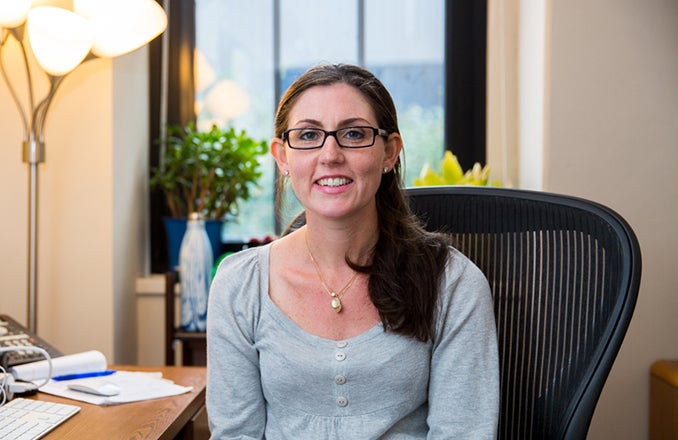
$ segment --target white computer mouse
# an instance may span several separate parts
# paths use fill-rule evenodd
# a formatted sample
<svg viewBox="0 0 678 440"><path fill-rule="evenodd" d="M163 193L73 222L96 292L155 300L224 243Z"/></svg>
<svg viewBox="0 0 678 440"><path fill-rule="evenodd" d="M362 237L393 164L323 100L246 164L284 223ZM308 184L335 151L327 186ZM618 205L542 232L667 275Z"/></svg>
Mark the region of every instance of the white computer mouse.
<svg viewBox="0 0 678 440"><path fill-rule="evenodd" d="M118 386L106 380L94 378L89 378L69 382L67 386L69 389L101 396L113 396L119 394L121 390Z"/></svg>

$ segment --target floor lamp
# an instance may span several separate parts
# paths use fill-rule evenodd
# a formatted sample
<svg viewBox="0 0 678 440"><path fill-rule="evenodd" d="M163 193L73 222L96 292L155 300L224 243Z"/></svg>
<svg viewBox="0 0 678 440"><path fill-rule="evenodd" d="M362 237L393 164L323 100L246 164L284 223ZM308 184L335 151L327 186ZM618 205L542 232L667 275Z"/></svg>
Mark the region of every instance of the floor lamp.
<svg viewBox="0 0 678 440"><path fill-rule="evenodd" d="M28 164L28 291L27 326L32 332L37 333L37 302L38 296L37 281L38 165L45 161L44 128L48 110L55 94L65 77L83 62L100 57L116 57L132 51L146 44L164 31L167 25L167 17L162 7L155 0L73 0L73 10L50 6L32 6L31 0L0 1L0 71L20 114L23 126L23 161ZM28 102L23 104L6 69L3 57L11 39L17 43L25 72ZM34 78L29 61L31 51L49 84L48 93L38 101L34 95Z"/></svg>

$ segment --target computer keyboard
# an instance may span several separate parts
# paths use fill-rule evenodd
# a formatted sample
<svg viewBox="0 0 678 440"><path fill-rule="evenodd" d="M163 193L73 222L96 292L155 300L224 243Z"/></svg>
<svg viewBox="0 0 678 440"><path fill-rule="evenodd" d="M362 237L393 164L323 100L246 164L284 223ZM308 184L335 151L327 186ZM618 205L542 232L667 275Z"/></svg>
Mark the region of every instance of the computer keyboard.
<svg viewBox="0 0 678 440"><path fill-rule="evenodd" d="M0 408L0 440L33 440L41 438L74 415L79 411L80 407L66 404L40 401L22 398L16 398Z"/></svg>

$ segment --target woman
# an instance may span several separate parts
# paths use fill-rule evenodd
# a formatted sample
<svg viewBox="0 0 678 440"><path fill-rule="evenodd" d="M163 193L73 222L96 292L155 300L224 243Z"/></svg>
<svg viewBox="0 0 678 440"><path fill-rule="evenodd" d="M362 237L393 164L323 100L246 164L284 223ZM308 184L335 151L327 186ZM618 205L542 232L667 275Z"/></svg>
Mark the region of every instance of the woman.
<svg viewBox="0 0 678 440"><path fill-rule="evenodd" d="M237 253L222 262L212 283L208 311L208 371L207 404L213 438L300 439L495 438L498 414L498 361L492 304L487 281L477 267L449 245L445 236L425 232L413 217L403 196L399 156L403 144L392 99L382 83L365 69L349 65L319 65L306 72L289 87L279 104L270 148L283 179L288 179L306 214L306 224L270 244Z"/></svg>

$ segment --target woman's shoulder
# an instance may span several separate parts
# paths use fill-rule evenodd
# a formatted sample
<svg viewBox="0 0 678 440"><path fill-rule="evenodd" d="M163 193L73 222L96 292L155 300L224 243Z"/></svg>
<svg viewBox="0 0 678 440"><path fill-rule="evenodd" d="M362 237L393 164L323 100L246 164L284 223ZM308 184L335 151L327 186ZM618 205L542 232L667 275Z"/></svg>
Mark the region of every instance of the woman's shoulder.
<svg viewBox="0 0 678 440"><path fill-rule="evenodd" d="M225 337L226 333L236 327L245 334L253 334L260 320L263 302L266 294L267 278L268 274L267 263L268 245L239 251L225 258L221 262L211 283L208 299L208 315L207 324L208 342L211 334L217 338Z"/></svg>
<svg viewBox="0 0 678 440"><path fill-rule="evenodd" d="M239 251L226 257L220 263L211 284L210 295L214 294L219 296L226 295L231 297L239 295L243 293L250 297L257 297L251 293L258 291L261 285L266 285L266 281L268 274L268 255L270 251L270 244L264 245Z"/></svg>
<svg viewBox="0 0 678 440"><path fill-rule="evenodd" d="M230 273L244 271L261 270L261 263L266 264L267 262L267 256L270 250L271 243L265 245L249 248L233 253L222 259L214 276L219 276L223 273Z"/></svg>
<svg viewBox="0 0 678 440"><path fill-rule="evenodd" d="M487 324L487 328L492 325L493 305L490 284L482 271L467 257L457 249L450 247L448 261L441 282L441 287L438 308L437 333L443 332L443 326L451 325L454 327L463 322L477 321L475 319L469 320L471 316L482 316L481 321Z"/></svg>
<svg viewBox="0 0 678 440"><path fill-rule="evenodd" d="M485 278L478 266L463 253L453 246L448 246L448 258L445 273L448 278L453 279L460 277L479 277L485 280Z"/></svg>
<svg viewBox="0 0 678 440"><path fill-rule="evenodd" d="M490 292L489 284L487 279L479 267L465 255L457 249L450 245L449 250L447 263L443 274L442 285L443 302L451 301L454 297L459 298L481 297L488 296Z"/></svg>

